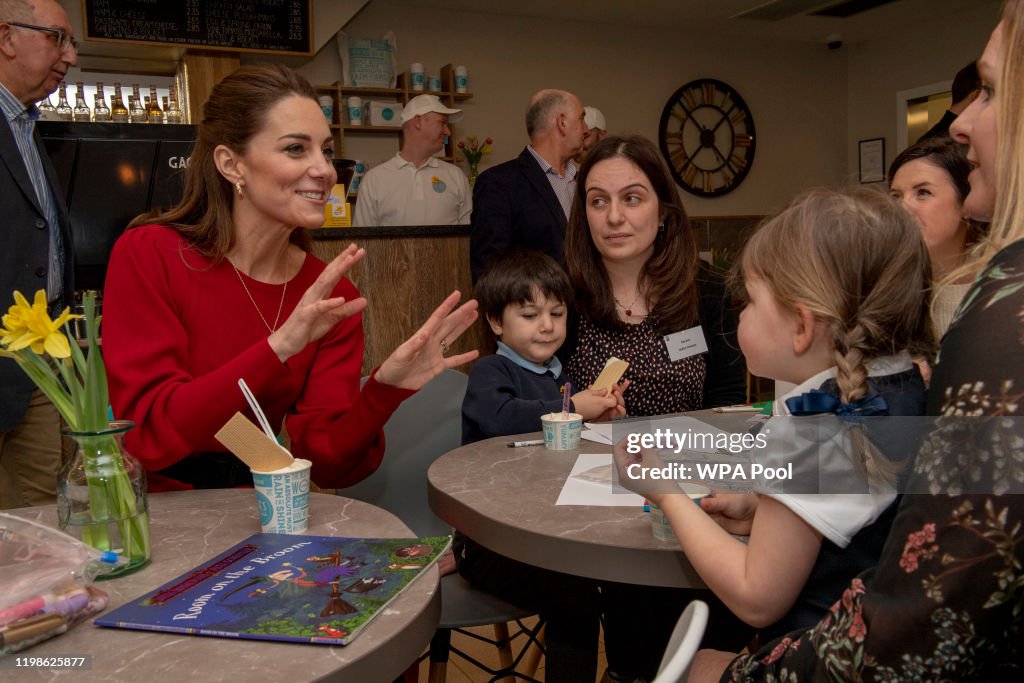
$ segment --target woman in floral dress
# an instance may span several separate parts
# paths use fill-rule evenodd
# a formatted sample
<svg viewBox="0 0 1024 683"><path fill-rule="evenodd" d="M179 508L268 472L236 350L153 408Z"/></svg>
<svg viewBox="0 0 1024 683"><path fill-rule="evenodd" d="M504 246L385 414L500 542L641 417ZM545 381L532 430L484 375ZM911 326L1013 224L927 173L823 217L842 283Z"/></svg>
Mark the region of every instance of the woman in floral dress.
<svg viewBox="0 0 1024 683"><path fill-rule="evenodd" d="M930 389L928 414L941 416L923 441L910 485L912 493L904 497L878 566L854 579L821 623L809 630L793 632L744 657L705 649L696 658L690 680L748 681L869 680L1022 680L1024 673L1024 494L1024 431L1013 418L1024 413L1024 200L1024 77L1024 0L1009 0L978 65L983 81L983 92L950 129L958 141L969 144L971 191L963 205L972 218L993 221L990 235L976 254L983 268L944 339Z"/></svg>

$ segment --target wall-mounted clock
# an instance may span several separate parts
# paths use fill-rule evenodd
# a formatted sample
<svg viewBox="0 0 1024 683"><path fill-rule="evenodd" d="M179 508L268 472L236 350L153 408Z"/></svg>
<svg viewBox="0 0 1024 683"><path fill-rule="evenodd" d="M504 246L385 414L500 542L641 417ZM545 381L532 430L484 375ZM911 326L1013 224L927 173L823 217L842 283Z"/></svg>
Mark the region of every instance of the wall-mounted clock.
<svg viewBox="0 0 1024 683"><path fill-rule="evenodd" d="M735 189L745 178L753 162L756 142L754 122L750 109L742 98L732 87L721 81L713 79L698 79L682 86L670 97L663 110L659 127L659 145L675 179L684 189L693 194L707 197L723 195Z"/></svg>

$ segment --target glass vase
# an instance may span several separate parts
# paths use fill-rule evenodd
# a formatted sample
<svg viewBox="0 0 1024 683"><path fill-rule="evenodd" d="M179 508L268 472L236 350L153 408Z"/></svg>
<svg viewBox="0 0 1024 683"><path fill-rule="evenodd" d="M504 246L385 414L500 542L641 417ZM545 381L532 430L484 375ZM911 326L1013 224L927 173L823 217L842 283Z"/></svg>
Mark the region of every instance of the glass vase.
<svg viewBox="0 0 1024 683"><path fill-rule="evenodd" d="M64 431L78 444L73 457L60 473L58 483L58 513L60 529L99 551L116 551L127 563L113 572L98 578L109 578L126 574L145 566L150 560L151 552L145 472L140 463L124 449L123 435L136 425L130 421L113 421L106 429L95 431Z"/></svg>
<svg viewBox="0 0 1024 683"><path fill-rule="evenodd" d="M478 166L474 164L469 167L469 173L468 180L471 187L475 185L475 182L479 174Z"/></svg>

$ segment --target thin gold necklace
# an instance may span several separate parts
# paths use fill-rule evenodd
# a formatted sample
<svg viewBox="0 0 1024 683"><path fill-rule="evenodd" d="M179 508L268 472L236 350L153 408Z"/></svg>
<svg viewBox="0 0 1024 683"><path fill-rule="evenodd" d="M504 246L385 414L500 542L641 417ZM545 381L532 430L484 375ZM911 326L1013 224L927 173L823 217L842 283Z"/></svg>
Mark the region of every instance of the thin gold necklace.
<svg viewBox="0 0 1024 683"><path fill-rule="evenodd" d="M286 280L283 287L278 309L272 326L268 323L262 312L250 292L242 277L241 273L235 265L231 263L233 269L237 276L240 283L267 329L272 334L276 331L282 310L287 289L288 281Z"/></svg>

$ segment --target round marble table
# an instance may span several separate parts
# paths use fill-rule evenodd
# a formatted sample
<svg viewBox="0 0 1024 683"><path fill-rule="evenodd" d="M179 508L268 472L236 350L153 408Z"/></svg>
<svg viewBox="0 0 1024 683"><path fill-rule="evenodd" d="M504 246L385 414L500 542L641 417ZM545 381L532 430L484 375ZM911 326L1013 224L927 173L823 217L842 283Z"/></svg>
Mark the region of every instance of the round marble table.
<svg viewBox="0 0 1024 683"><path fill-rule="evenodd" d="M508 441L543 438L540 433L526 435L498 437L463 446L440 457L428 470L428 501L437 515L486 547L519 561L561 572L598 579L655 586L701 588L706 587L675 542L658 541L652 534L649 515L639 507L555 506L559 493L580 452L593 453L610 452L610 446L584 441L580 450L554 451L541 446L507 448Z"/></svg>
<svg viewBox="0 0 1024 683"><path fill-rule="evenodd" d="M115 681L156 683L160 681L297 681L328 680L392 682L423 652L437 628L440 614L439 576L435 565L413 583L349 645L342 647L243 640L102 628L83 623L64 634L19 653L30 657L91 655L91 670L18 669L15 675L18 681L52 680L63 674L77 681ZM220 553L260 530L253 490L229 489L154 494L149 497L153 554L151 564L132 575L96 584L110 595L108 611L142 595ZM365 537L410 537L415 536L397 517L375 506L339 496L311 493L311 535ZM55 526L55 505L6 511Z"/></svg>

